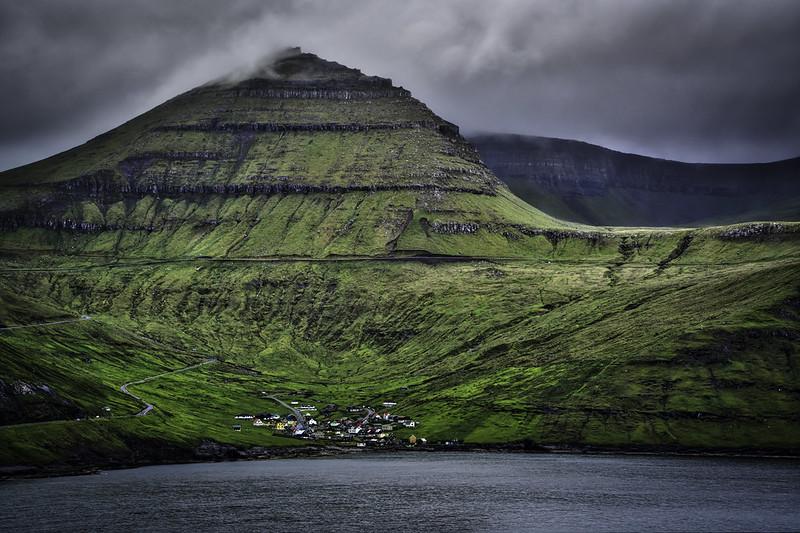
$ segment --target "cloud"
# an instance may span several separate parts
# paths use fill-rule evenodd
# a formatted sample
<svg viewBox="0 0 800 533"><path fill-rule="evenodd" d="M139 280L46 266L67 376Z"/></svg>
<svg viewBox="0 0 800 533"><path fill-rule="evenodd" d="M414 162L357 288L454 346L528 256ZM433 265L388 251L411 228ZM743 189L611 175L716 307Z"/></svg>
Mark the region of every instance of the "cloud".
<svg viewBox="0 0 800 533"><path fill-rule="evenodd" d="M292 44L372 74L390 77L466 131L491 130L576 138L625 150L685 160L732 161L765 160L800 155L800 4L792 0L623 0L587 1L473 0L339 1L179 0L164 2L137 0L30 0L0 5L0 169L15 166L79 144L189 88L234 71L256 67L265 55Z"/></svg>

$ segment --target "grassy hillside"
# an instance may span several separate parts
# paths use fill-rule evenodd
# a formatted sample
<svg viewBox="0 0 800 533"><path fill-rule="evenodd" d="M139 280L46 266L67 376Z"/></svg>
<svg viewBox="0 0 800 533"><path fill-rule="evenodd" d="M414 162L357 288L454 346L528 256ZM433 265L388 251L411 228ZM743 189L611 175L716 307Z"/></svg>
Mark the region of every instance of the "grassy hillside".
<svg viewBox="0 0 800 533"><path fill-rule="evenodd" d="M800 260L795 234L730 244L710 230L695 233L690 245L676 256L686 235L664 236L665 242L632 250L599 248L594 256L565 246L540 259L298 261L294 262L215 260L153 262L119 261L107 266L102 259L25 258L7 262L0 278L5 296L22 289L20 298L36 303L20 321L34 323L51 319L38 305L73 315L91 314L93 320L54 326L3 331L0 335L0 353L7 381L44 385L97 420L1 428L0 434L17 444L5 452L4 463L38 463L72 454L84 426L112 437L113 456L129 459L137 439L155 438L184 451L207 439L244 446L277 444L264 431L231 432L230 423L235 412L275 408L259 396L262 390L323 405L399 401L397 409L421 421L416 433L435 440L461 439L476 443L530 441L549 444L657 447L663 449L707 448L795 450L799 439L800 373L798 366ZM130 418L141 407L118 392L122 383L209 357L220 357L222 363L138 386L133 390L158 406L154 418ZM16 413L27 420L50 418L32 403ZM93 437L80 444L105 454ZM111 405L111 419L101 409Z"/></svg>
<svg viewBox="0 0 800 533"><path fill-rule="evenodd" d="M397 401L397 410L421 422L414 434L432 441L457 439L472 443L528 442L557 445L795 452L800 442L799 316L800 224L754 223L701 229L601 228L561 222L518 199L487 170L455 129L391 82L296 52L279 61L271 71L241 82L217 82L195 89L77 149L0 175L0 436L0 465L126 464L217 456L204 451L219 445L277 448L303 444L253 427L231 430L235 413L282 410L269 396L339 406ZM145 405L119 389L122 385L159 375L155 380L129 385L129 390L157 407L148 416L135 416ZM212 360L182 373L165 373Z"/></svg>

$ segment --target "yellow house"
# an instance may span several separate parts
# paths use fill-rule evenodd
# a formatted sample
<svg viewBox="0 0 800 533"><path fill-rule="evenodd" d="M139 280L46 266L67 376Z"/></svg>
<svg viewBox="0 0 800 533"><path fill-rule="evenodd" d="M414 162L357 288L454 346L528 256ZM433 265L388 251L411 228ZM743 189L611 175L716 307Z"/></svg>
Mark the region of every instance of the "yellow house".
<svg viewBox="0 0 800 533"><path fill-rule="evenodd" d="M417 441L417 439L415 435L411 435L409 438L409 442L411 445L415 445Z"/></svg>

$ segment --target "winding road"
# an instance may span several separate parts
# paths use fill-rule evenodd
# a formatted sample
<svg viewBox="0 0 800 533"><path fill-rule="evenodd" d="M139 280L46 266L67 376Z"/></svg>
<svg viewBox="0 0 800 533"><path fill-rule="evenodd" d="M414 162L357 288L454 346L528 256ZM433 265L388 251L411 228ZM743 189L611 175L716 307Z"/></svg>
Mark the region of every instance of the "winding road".
<svg viewBox="0 0 800 533"><path fill-rule="evenodd" d="M298 409L288 404L274 396L267 396L267 398L272 400L276 402L284 407L288 409L294 414L297 419L299 425L301 425L305 428L307 428L306 420L304 414Z"/></svg>
<svg viewBox="0 0 800 533"><path fill-rule="evenodd" d="M163 373L123 384L120 388L121 392L137 400L145 405L144 409L138 412L135 416L144 416L154 409L154 405L149 403L137 395L128 390L129 386L140 384L154 380L168 375L185 372L202 366L218 362L217 358L212 358L203 362L192 365L176 370Z"/></svg>
<svg viewBox="0 0 800 533"><path fill-rule="evenodd" d="M312 428L309 427L306 421L304 414L298 409L286 403L278 398L274 396L267 396L265 397L272 400L291 411L295 416L297 420L298 424L298 428L305 430L307 435L313 437L314 433Z"/></svg>
<svg viewBox="0 0 800 533"><path fill-rule="evenodd" d="M87 315L82 315L81 317L72 319L68 319L56 321L40 323L23 325L8 326L0 327L0 331L18 329L25 328L40 327L61 324L77 322L84 321L93 319L92 317Z"/></svg>

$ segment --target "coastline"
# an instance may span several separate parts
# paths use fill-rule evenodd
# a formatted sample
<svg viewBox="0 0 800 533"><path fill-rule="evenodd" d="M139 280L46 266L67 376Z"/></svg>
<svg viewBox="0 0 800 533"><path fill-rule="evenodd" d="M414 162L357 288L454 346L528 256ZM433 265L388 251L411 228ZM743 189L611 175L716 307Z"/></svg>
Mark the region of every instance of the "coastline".
<svg viewBox="0 0 800 533"><path fill-rule="evenodd" d="M240 449L235 446L206 441L188 454L177 454L173 457L145 458L129 461L111 459L104 463L67 464L61 463L40 466L32 465L16 465L0 466L0 482L16 480L98 474L104 471L131 469L150 466L246 461L258 461L288 459L309 459L326 457L359 456L392 453L502 453L613 456L643 456L742 459L800 461L800 450L754 449L702 449L649 446L626 447L561 445L533 445L529 443L482 444L459 444L455 445L433 444L414 446L402 445L360 448L349 445L322 445L312 444L300 447L281 447Z"/></svg>

